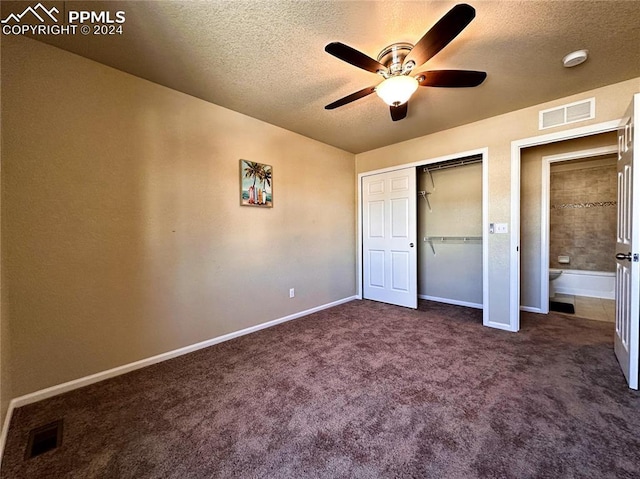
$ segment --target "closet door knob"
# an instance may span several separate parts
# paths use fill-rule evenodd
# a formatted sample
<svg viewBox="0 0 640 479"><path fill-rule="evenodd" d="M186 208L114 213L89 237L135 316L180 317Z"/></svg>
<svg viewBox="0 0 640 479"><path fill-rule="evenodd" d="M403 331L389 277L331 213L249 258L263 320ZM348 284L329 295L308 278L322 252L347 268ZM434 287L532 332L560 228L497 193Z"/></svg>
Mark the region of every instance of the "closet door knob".
<svg viewBox="0 0 640 479"><path fill-rule="evenodd" d="M409 246L413 248L414 247L414 243L410 243Z"/></svg>
<svg viewBox="0 0 640 479"><path fill-rule="evenodd" d="M619 260L625 260L631 261L632 259L632 255L630 251L628 254L620 253L616 254L616 259Z"/></svg>

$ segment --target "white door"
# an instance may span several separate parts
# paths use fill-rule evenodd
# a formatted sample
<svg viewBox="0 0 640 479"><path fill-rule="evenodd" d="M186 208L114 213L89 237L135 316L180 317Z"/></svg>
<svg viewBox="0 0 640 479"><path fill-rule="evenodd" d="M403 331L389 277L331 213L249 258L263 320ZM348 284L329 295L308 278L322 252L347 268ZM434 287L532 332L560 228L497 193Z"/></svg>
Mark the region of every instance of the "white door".
<svg viewBox="0 0 640 479"><path fill-rule="evenodd" d="M416 203L417 199L415 167L363 177L362 181L363 291L363 298L417 309Z"/></svg>
<svg viewBox="0 0 640 479"><path fill-rule="evenodd" d="M634 133L634 118L640 118L640 94L636 94L618 132L618 207L616 261L616 324L614 350L630 388L638 389L640 301L640 157L640 151Z"/></svg>

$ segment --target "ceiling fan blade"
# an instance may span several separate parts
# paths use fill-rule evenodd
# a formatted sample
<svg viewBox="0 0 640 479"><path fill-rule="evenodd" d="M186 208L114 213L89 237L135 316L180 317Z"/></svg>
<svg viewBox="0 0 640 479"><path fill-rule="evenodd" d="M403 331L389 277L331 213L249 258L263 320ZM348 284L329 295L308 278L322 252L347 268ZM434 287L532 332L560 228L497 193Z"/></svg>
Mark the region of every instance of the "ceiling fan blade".
<svg viewBox="0 0 640 479"><path fill-rule="evenodd" d="M472 21L475 16L475 9L469 5L465 4L459 4L454 7L437 22L416 44L405 59L405 64L409 61L414 61L416 66L422 65L444 48L448 44Z"/></svg>
<svg viewBox="0 0 640 479"><path fill-rule="evenodd" d="M390 106L390 110L391 116L393 121L398 121L405 118L407 116L408 108L408 102L405 102L405 103L398 106Z"/></svg>
<svg viewBox="0 0 640 479"><path fill-rule="evenodd" d="M330 104L325 106L325 109L330 110L344 105L369 95L375 91L375 87L368 87L364 89L346 96Z"/></svg>
<svg viewBox="0 0 640 479"><path fill-rule="evenodd" d="M359 51L349 46L339 42L334 42L325 46L325 51L338 58L359 68L375 73L380 70L386 71L385 66Z"/></svg>
<svg viewBox="0 0 640 479"><path fill-rule="evenodd" d="M418 73L415 77L421 86L439 87L454 88L473 87L480 85L487 77L486 72L465 70L437 70Z"/></svg>

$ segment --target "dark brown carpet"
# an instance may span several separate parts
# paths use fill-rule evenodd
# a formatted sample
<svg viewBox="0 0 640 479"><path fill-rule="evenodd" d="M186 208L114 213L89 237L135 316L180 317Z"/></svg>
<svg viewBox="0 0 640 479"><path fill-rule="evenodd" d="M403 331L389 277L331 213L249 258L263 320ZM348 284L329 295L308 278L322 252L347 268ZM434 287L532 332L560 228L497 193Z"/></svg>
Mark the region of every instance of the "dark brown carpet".
<svg viewBox="0 0 640 479"><path fill-rule="evenodd" d="M481 327L481 311L422 301L418 312L368 301L356 301L16 410L12 422L2 472L2 478L551 478L640 478L640 394L628 390L612 351L613 324L523 313L523 329L518 335ZM63 446L27 461L23 458L29 429L64 417Z"/></svg>

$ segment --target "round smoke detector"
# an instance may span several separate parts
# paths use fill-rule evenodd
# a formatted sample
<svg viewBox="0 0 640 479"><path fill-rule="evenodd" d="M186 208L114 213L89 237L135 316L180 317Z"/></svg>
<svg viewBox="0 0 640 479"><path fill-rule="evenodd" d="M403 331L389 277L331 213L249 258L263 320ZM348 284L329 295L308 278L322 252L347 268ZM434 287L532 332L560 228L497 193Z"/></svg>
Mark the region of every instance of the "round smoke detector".
<svg viewBox="0 0 640 479"><path fill-rule="evenodd" d="M570 53L565 56L562 60L564 67L568 68L573 67L579 65L583 63L587 60L588 56L588 50L579 50Z"/></svg>

